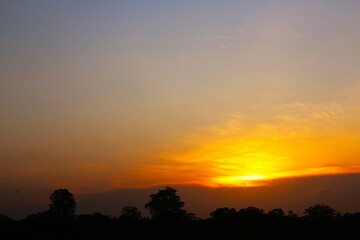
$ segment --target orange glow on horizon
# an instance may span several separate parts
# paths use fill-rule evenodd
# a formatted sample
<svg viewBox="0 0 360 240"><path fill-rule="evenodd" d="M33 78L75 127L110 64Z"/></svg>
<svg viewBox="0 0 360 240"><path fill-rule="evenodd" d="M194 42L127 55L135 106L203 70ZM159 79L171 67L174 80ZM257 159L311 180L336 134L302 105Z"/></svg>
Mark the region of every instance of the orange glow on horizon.
<svg viewBox="0 0 360 240"><path fill-rule="evenodd" d="M152 182L156 185L168 182L179 184L198 184L210 187L234 186L241 187L261 186L271 184L272 180L287 178L323 175L354 173L360 173L360 151L359 147L360 139L355 128L359 125L349 123L344 116L358 114L359 111L342 110L337 113L330 107L331 114L327 114L325 110L315 111L317 107L308 107L300 105L294 107L297 111L290 117L286 114L286 108L282 110L282 114L266 121L257 122L252 119L236 116L230 119L224 124L210 128L201 133L182 140L182 144L187 147L170 146L168 151L162 154L157 162L145 166L141 170L142 178L143 182ZM349 119L357 119L352 115Z"/></svg>

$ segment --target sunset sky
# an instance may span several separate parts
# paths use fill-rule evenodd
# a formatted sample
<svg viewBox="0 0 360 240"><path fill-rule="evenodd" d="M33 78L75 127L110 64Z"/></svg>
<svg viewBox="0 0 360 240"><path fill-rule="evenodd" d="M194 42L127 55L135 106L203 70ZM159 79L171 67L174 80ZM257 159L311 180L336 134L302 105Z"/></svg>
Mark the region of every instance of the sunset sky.
<svg viewBox="0 0 360 240"><path fill-rule="evenodd" d="M191 185L214 188L223 187L265 187L283 179L343 174L360 174L360 1L354 0L221 0L178 1L156 0L101 1L89 0L0 0L0 195L9 197L0 199L0 213L13 214L18 207L45 205L50 191L64 186L79 195L94 194L118 189L141 188L169 185Z"/></svg>

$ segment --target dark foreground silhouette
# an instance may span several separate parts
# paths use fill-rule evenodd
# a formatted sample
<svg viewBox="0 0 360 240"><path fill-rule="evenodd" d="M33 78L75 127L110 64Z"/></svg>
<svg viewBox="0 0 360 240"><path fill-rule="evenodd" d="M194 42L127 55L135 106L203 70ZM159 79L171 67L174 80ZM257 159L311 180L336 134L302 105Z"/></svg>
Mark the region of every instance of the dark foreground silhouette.
<svg viewBox="0 0 360 240"><path fill-rule="evenodd" d="M119 217L110 217L97 212L92 214L75 215L77 204L72 193L66 189L58 189L51 194L49 207L46 211L29 215L26 219L15 221L4 215L0 214L0 239L148 239L156 239L160 238L167 239L360 239L360 213L347 213L342 215L329 206L321 204L314 205L304 210L304 215L300 217L291 211L286 214L281 208L273 209L266 213L261 209L252 206L238 210L226 207L218 208L210 213L211 218L199 219L193 214L187 212L184 208L185 203L181 201L174 188L167 187L151 195L149 201L144 207L150 211L151 218L142 216L141 212L134 206L128 206L124 207Z"/></svg>

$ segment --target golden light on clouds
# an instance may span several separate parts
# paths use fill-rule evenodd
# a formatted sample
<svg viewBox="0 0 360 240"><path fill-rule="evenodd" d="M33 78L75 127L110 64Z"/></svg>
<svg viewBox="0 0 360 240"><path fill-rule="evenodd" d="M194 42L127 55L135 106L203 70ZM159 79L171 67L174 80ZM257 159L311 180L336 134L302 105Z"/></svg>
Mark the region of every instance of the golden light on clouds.
<svg viewBox="0 0 360 240"><path fill-rule="evenodd" d="M228 118L226 122L203 130L168 146L167 150L159 156L157 161L149 163L137 170L136 175L146 182L156 184L170 183L185 184L198 184L212 187L223 186L256 186L268 184L274 179L294 177L360 172L360 137L359 133L360 125L357 119L360 119L360 106L344 106L336 104L318 105L292 104L294 105L286 105L266 111L265 115L259 116L248 114L236 114Z"/></svg>

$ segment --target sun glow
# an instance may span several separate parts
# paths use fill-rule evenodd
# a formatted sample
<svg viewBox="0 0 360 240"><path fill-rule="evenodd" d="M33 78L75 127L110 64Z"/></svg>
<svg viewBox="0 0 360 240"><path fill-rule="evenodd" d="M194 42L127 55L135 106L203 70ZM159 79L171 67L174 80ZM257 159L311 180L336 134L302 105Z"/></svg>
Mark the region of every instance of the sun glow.
<svg viewBox="0 0 360 240"><path fill-rule="evenodd" d="M214 183L218 183L219 185L238 186L236 185L247 186L257 186L261 184L261 180L267 179L264 176L260 175L248 175L246 176L233 176L217 177L213 179Z"/></svg>
<svg viewBox="0 0 360 240"><path fill-rule="evenodd" d="M144 179L144 181L152 181L158 184L171 181L176 184L199 184L211 187L228 186L236 186L245 187L271 184L272 180L283 178L350 173L360 173L360 136L356 133L360 123L348 121L345 116L350 116L349 119L357 119L354 115L358 116L360 111L357 107L348 109L337 106L312 106L296 105L280 109L281 113L270 119L259 121L241 116L233 116L223 124L207 129L203 132L181 140L181 144L177 146L169 146L169 150L160 155L157 163L145 166L141 171L145 177L150 175L151 179ZM174 174L174 171L181 174Z"/></svg>

